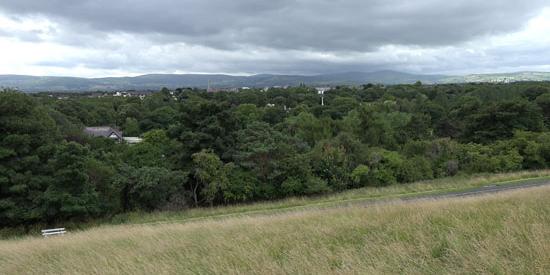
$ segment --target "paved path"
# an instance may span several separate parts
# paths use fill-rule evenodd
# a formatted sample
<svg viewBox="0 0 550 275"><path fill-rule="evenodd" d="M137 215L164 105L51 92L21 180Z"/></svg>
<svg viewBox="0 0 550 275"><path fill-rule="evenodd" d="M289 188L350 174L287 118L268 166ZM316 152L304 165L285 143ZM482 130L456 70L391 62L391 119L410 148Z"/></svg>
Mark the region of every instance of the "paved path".
<svg viewBox="0 0 550 275"><path fill-rule="evenodd" d="M264 209L254 210L236 213L230 213L198 217L193 217L163 221L140 223L132 224L135 225L149 225L173 223L185 223L204 220L212 220L224 218L263 215L267 215L285 213L297 211L306 211L312 209L323 210L337 208L342 208L354 206L362 206L366 207L375 205L379 205L395 203L410 202L426 200L437 200L451 198L480 196L482 195L521 189L525 189L544 186L550 186L550 179L545 178L533 179L519 180L513 183L507 182L497 183L485 186L472 188L458 191L450 191L442 193L418 194L406 194L402 197L384 198L374 198L356 199L337 201L333 201L325 203L315 203L276 209Z"/></svg>
<svg viewBox="0 0 550 275"><path fill-rule="evenodd" d="M513 184L494 184L460 191L445 193L446 194L424 195L404 199L402 200L421 199L440 199L456 197L463 197L478 196L486 194L496 193L500 192L520 189L524 189L543 186L550 186L550 180L546 179L542 180L534 180L530 182Z"/></svg>
<svg viewBox="0 0 550 275"><path fill-rule="evenodd" d="M452 191L436 194L429 194L413 195L415 194L400 198L391 198L360 202L359 203L365 206L379 205L404 202L412 202L426 200L439 200L451 198L471 197L497 193L501 192L524 189L546 186L550 186L550 181L547 177L543 179L536 179L521 181L516 182L518 183L497 183L480 187L471 188L466 190Z"/></svg>
<svg viewBox="0 0 550 275"><path fill-rule="evenodd" d="M439 200L451 198L471 197L497 193L501 192L532 188L546 186L550 186L550 179L546 178L542 178L540 179L520 180L515 183L505 182L488 185L479 187L475 187L463 190L455 191L450 191L441 193L415 194L413 193L407 194L403 197L391 198L370 199L362 200L337 203L331 206L319 207L322 209L327 209L341 207L346 207L360 205L367 206L388 204L406 202L413 202L425 200Z"/></svg>

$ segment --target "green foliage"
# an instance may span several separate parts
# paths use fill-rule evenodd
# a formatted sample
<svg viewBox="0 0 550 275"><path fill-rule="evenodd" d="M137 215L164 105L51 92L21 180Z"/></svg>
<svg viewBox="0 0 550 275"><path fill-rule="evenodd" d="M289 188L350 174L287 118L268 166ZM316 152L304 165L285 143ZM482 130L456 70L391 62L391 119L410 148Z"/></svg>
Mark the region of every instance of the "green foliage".
<svg viewBox="0 0 550 275"><path fill-rule="evenodd" d="M46 220L42 212L38 209L42 207L43 193L53 181L52 174L48 163L56 151L55 142L59 140L54 120L48 115L45 109L30 97L16 92L9 91L0 93L0 226L5 226Z"/></svg>
<svg viewBox="0 0 550 275"><path fill-rule="evenodd" d="M99 213L100 209L98 194L88 176L85 169L86 163L89 153L88 149L74 142L62 144L57 150L54 159L49 162L49 166L53 172L52 179L42 196L42 206L40 210L47 221L64 220L71 218L86 218Z"/></svg>
<svg viewBox="0 0 550 275"><path fill-rule="evenodd" d="M236 152L234 156L236 163L242 167L253 171L262 181L267 182L274 180L277 176L278 172L277 170L281 160L288 156L295 154L304 149L306 145L299 140L285 135L279 131L273 129L271 125L261 122L254 122L244 129L237 132L236 134L238 142L236 146Z"/></svg>
<svg viewBox="0 0 550 275"><path fill-rule="evenodd" d="M540 109L533 103L526 101L514 100L516 101L507 101L490 104L469 116L470 121L465 132L465 137L475 142L488 143L497 140L509 138L513 136L514 131L518 130L531 131L539 131L543 129L544 125L543 117Z"/></svg>
<svg viewBox="0 0 550 275"><path fill-rule="evenodd" d="M404 161L402 157L399 153L391 151L380 149L376 149L370 153L369 160L369 164L370 170L369 175L367 179L370 185L379 186L385 186L397 183L398 179L403 179L403 174L402 176L403 171Z"/></svg>
<svg viewBox="0 0 550 275"><path fill-rule="evenodd" d="M385 101L380 105L375 106L371 105L367 105L359 108L359 117L360 121L359 128L356 128L356 132L358 136L362 137L363 142L372 146L383 146L387 148L396 148L401 141L406 136L401 133L401 129L405 128L411 120L410 114L405 113L393 110L396 109L396 101Z"/></svg>
<svg viewBox="0 0 550 275"><path fill-rule="evenodd" d="M338 96L333 99L327 100L327 108L323 109L323 113L329 116L333 119L340 119L347 115L351 111L359 107L359 103L356 98L348 97L344 97Z"/></svg>
<svg viewBox="0 0 550 275"><path fill-rule="evenodd" d="M547 127L550 127L550 92L545 92L547 93L542 94L536 98L535 103L539 106L542 111L543 116L544 116Z"/></svg>
<svg viewBox="0 0 550 275"><path fill-rule="evenodd" d="M488 147L476 144L468 144L463 146L461 157L461 164L464 170L469 173L488 172L502 172L518 170L521 168L523 158L515 148L511 148L504 144L495 144L494 146Z"/></svg>
<svg viewBox="0 0 550 275"><path fill-rule="evenodd" d="M135 210L152 210L161 208L169 203L171 198L182 192L182 188L187 179L183 173L171 171L167 169L158 167L143 167L137 168L125 165L121 167L118 175L114 182L120 191L122 207L124 211Z"/></svg>
<svg viewBox="0 0 550 275"><path fill-rule="evenodd" d="M225 202L242 202L253 199L255 191L257 191L261 194L262 192L257 189L260 184L254 174L232 165L227 167L228 173L228 180L226 188L223 191L223 197Z"/></svg>
<svg viewBox="0 0 550 275"><path fill-rule="evenodd" d="M89 182L98 194L98 200L100 211L103 213L115 213L121 210L120 200L117 187L113 183L117 173L115 168L107 163L88 156L84 169L88 177Z"/></svg>
<svg viewBox="0 0 550 275"><path fill-rule="evenodd" d="M349 179L349 175L352 165L348 156L346 150L343 146L326 141L318 144L312 153L312 165L316 174L327 182L330 187L335 190L342 190L348 187L350 181Z"/></svg>
<svg viewBox="0 0 550 275"><path fill-rule="evenodd" d="M210 93L197 89L162 90L142 98L70 94L61 96L45 94L28 95L12 91L0 91L0 227L81 220L135 210L150 211L273 199L331 192L366 186L381 186L463 174L513 171L521 169L542 169L550 166L550 83L515 83L511 84L403 85L386 86L369 84L358 87L336 87L324 93L325 105L320 105L320 98L315 89L304 86L285 89L275 88L264 91L254 89L232 93ZM83 126L121 126L125 136L142 136L143 143L131 145L103 138L93 138L82 133Z"/></svg>
<svg viewBox="0 0 550 275"><path fill-rule="evenodd" d="M353 181L356 185L361 187L368 186L368 177L370 172L370 168L368 166L364 165L359 165L352 171L351 176L351 177Z"/></svg>
<svg viewBox="0 0 550 275"><path fill-rule="evenodd" d="M315 176L314 175L309 162L308 156L303 154L297 154L288 157L282 160L279 168L281 181L281 190L282 196L286 196L321 193L327 192L331 190L326 181Z"/></svg>
<svg viewBox="0 0 550 275"><path fill-rule="evenodd" d="M198 190L207 203L212 205L214 201L223 191L227 189L228 182L227 171L230 166L224 167L224 165L217 155L210 150L203 150L203 151L193 154L192 159L193 157L194 169L193 174L195 179L195 183L193 189L193 196L196 204L198 204Z"/></svg>
<svg viewBox="0 0 550 275"><path fill-rule="evenodd" d="M304 179L297 178L293 177L288 177L281 185L282 191L286 196L295 195L303 195L303 194L307 195L314 194L325 193L331 190L325 181L317 177L311 177Z"/></svg>
<svg viewBox="0 0 550 275"><path fill-rule="evenodd" d="M331 120L323 119L318 119L312 114L307 112L303 112L295 116L290 117L286 119L286 129L291 135L296 137L306 142L311 146L314 146L317 142L322 140L332 138L332 133Z"/></svg>
<svg viewBox="0 0 550 275"><path fill-rule="evenodd" d="M236 120L244 127L249 124L255 121L260 121L264 115L264 111L260 108L253 104L242 104L237 107L236 107L234 112Z"/></svg>
<svg viewBox="0 0 550 275"><path fill-rule="evenodd" d="M413 182L423 180L434 179L433 170L431 164L425 157L415 156L415 157L405 160L398 172L399 178L397 179L401 182Z"/></svg>
<svg viewBox="0 0 550 275"><path fill-rule="evenodd" d="M149 142L143 142L132 146L128 148L123 156L126 163L132 166L137 167L141 167L145 166L150 167L169 167L170 164L166 158L165 153L162 147L158 144L153 143Z"/></svg>
<svg viewBox="0 0 550 275"><path fill-rule="evenodd" d="M138 121L134 118L129 117L127 118L126 118L123 129L123 132L125 136L139 136L140 132L141 132L140 129Z"/></svg>

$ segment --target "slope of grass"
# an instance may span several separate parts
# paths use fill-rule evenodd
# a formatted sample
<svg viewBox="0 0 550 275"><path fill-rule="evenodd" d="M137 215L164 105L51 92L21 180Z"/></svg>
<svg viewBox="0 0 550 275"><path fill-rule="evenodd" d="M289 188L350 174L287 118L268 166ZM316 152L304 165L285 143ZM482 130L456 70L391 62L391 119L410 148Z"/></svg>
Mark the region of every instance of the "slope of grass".
<svg viewBox="0 0 550 275"><path fill-rule="evenodd" d="M550 187L540 187L481 197L400 203L364 207L359 205L329 209L310 209L269 215L237 217L170 224L104 226L55 238L42 239L35 237L0 242L0 274L227 274L335 274L423 273L432 274L543 274L550 269Z"/></svg>

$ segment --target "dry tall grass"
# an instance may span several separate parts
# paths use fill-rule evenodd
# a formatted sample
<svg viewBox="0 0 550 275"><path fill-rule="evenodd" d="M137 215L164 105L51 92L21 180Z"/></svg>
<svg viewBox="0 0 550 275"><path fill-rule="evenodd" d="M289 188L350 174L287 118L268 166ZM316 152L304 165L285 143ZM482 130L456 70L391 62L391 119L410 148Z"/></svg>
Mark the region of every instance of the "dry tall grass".
<svg viewBox="0 0 550 275"><path fill-rule="evenodd" d="M220 220L202 221L179 224L106 226L55 238L27 238L20 240L0 241L0 274L263 274L377 274L381 273L430 274L479 274L547 274L550 269L550 186L473 198L424 201L364 207L357 206L327 210L308 209L303 211L260 216L236 217Z"/></svg>

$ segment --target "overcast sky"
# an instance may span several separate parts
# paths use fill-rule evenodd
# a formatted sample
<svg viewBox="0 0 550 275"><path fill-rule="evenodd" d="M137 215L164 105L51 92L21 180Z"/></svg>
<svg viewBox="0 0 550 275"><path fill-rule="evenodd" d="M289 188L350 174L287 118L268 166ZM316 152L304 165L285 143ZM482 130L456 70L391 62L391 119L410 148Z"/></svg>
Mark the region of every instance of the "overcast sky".
<svg viewBox="0 0 550 275"><path fill-rule="evenodd" d="M458 74L521 71L525 70L550 71L550 1L542 0L334 0L0 0L0 74L61 75L91 77L133 75L152 73L217 73L240 74L270 73L287 74L311 74L352 71L395 70L414 73Z"/></svg>

